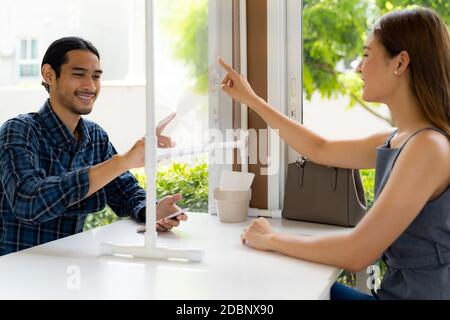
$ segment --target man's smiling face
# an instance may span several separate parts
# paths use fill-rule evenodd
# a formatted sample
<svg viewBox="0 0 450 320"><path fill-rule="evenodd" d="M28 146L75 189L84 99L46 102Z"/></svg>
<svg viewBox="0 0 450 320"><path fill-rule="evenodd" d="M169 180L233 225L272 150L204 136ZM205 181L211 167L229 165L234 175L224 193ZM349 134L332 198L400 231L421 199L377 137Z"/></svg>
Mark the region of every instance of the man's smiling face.
<svg viewBox="0 0 450 320"><path fill-rule="evenodd" d="M100 80L102 72L99 59L95 54L89 51L81 50L72 50L67 53L67 62L61 65L60 77L55 82L51 89L51 98L56 100L59 104L73 113L79 115L87 115L92 111L93 105L97 97L100 92L101 86Z"/></svg>

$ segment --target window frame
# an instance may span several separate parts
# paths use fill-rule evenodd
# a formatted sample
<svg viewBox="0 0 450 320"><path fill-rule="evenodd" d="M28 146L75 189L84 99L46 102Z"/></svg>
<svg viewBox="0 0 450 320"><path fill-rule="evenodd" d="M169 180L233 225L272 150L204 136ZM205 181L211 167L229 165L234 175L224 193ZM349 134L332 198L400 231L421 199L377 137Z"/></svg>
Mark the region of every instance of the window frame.
<svg viewBox="0 0 450 320"><path fill-rule="evenodd" d="M279 111L296 121L302 123L303 114L302 79L302 1L296 0L268 0L268 22L268 103ZM283 207L285 187L285 177L288 164L298 159L298 153L285 144L273 130L269 129L269 159L279 159L279 169L276 174L268 175L268 209L272 211L272 217L281 217L281 211ZM275 154L278 150L279 145L279 154Z"/></svg>
<svg viewBox="0 0 450 320"><path fill-rule="evenodd" d="M301 123L302 119L302 76L302 51L301 16L302 2L297 0L267 0L267 9L271 14L267 16L267 42L268 102L278 110ZM224 74L217 62L217 57L221 56L226 61L233 62L233 42L233 13L233 1L210 0L208 6L208 21L209 29L208 36L209 90L208 94L209 102L209 129L219 129L225 138L225 129L233 129L233 101L225 94L221 92L220 83ZM285 176L288 163L295 161L299 157L296 153L281 141L274 131L269 128L269 158L279 162L275 164L279 169L276 173L268 176L267 191L267 212L258 209L258 214L264 214L272 217L281 218L281 210L283 206ZM239 5L239 32L240 60L238 64L241 74L247 77L247 46L246 13L246 0L242 0L238 2L234 1L234 6ZM217 214L213 194L213 190L220 185L220 175L222 170L233 170L233 164L216 164L211 161L211 153L209 153L209 164L208 168L209 180L209 196L208 213ZM242 104L241 108L240 121L241 129L248 129L248 107ZM249 165L243 164L240 169L247 171Z"/></svg>
<svg viewBox="0 0 450 320"><path fill-rule="evenodd" d="M23 80L34 80L40 77L39 66L40 66L39 57L39 42L37 37L31 36L27 36L25 37L19 37L17 43L16 57L17 75L18 79ZM37 66L37 73L32 75L22 75L22 66ZM22 56L23 44L24 40L26 44L26 56L24 59ZM33 58L33 48L32 44L34 40L35 42L36 54Z"/></svg>
<svg viewBox="0 0 450 320"><path fill-rule="evenodd" d="M217 62L217 57L220 56L226 61L232 61L233 53L233 25L232 20L233 16L232 1L214 0L208 0L208 57L209 73L208 77L209 81L209 91L208 95L209 101L209 130L219 130L225 138L225 130L233 128L232 100L221 90L221 84L223 72ZM208 189L208 212L211 214L217 214L213 193L215 188L219 187L220 183L221 170L232 171L232 164L217 164L212 161L212 152L209 153L208 177L209 182Z"/></svg>

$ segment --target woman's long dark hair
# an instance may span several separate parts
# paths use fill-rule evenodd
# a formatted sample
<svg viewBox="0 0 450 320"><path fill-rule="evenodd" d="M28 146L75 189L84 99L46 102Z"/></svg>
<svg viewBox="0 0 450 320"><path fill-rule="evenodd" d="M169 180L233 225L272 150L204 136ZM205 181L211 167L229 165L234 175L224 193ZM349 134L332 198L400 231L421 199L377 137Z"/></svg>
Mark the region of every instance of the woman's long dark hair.
<svg viewBox="0 0 450 320"><path fill-rule="evenodd" d="M409 66L412 90L425 113L433 125L445 131L450 134L450 38L447 26L439 15L431 9L416 7L416 8L391 12L382 17L374 30L375 35L391 57L398 55L403 50L407 51L410 57L410 62Z"/></svg>

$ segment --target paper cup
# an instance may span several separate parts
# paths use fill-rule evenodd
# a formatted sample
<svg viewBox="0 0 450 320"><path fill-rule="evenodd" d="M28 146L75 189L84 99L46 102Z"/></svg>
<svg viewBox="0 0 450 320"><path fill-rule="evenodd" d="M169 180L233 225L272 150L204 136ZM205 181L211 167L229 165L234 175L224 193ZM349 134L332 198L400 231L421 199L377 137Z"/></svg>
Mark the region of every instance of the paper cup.
<svg viewBox="0 0 450 320"><path fill-rule="evenodd" d="M217 211L218 215L220 221L230 223L244 222L247 220L249 208L249 204L251 197L251 189L244 191L223 191L218 188L216 188L213 193Z"/></svg>

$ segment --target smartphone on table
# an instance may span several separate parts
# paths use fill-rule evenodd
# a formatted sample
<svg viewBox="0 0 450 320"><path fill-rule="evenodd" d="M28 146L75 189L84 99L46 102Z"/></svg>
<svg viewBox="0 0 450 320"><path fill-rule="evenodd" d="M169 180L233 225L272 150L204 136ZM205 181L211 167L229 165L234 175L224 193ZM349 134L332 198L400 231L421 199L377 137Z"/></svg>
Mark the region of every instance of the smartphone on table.
<svg viewBox="0 0 450 320"><path fill-rule="evenodd" d="M189 208L184 208L163 218L163 219L170 218L168 219L173 219L182 214L184 214L189 211ZM137 233L144 233L146 230L146 226L144 225L145 226L141 226L137 229Z"/></svg>

